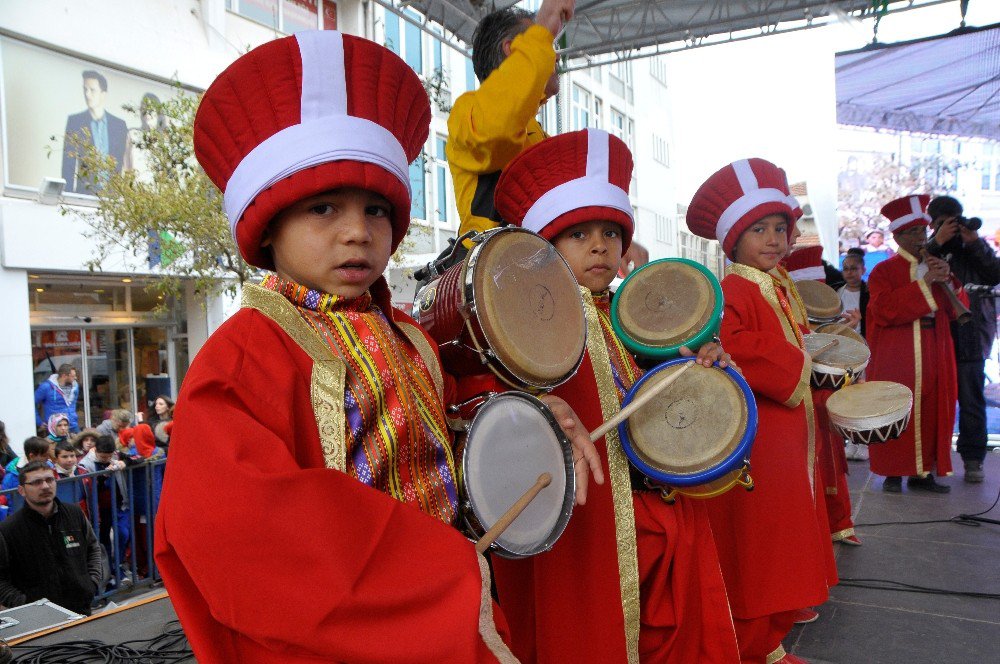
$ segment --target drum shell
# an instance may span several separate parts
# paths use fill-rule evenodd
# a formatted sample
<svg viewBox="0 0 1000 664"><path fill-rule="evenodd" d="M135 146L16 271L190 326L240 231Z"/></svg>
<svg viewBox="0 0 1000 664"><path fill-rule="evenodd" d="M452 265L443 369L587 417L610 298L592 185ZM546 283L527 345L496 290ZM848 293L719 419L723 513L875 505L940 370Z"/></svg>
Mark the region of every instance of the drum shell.
<svg viewBox="0 0 1000 664"><path fill-rule="evenodd" d="M671 489L675 492L699 498L709 498L725 492L737 485L748 468L757 425L757 414L756 401L750 388L740 374L730 367L724 370L740 389L746 402L747 418L746 428L739 442L727 456L716 465L696 473L674 474L662 469L654 468L644 462L632 441L627 420L619 425L618 432L623 449L633 466L647 478L647 484L652 488ZM662 363L652 369L633 385L622 404L623 408L629 404L647 380L662 368L694 360L687 358L679 358Z"/></svg>
<svg viewBox="0 0 1000 664"><path fill-rule="evenodd" d="M912 411L908 411L901 419L879 427L866 429L856 428L851 428L831 422L831 427L839 434L852 443L865 445L880 444L899 438L908 427Z"/></svg>

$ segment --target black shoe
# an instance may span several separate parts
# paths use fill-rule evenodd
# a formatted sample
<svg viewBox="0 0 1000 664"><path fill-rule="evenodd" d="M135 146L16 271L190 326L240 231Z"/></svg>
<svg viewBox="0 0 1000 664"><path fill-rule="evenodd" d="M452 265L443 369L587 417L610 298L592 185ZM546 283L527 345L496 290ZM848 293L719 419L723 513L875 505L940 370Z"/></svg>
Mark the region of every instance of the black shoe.
<svg viewBox="0 0 1000 664"><path fill-rule="evenodd" d="M909 477L907 483L908 488L914 490L918 490L941 494L949 493L952 490L950 486L937 483L931 473L924 477Z"/></svg>
<svg viewBox="0 0 1000 664"><path fill-rule="evenodd" d="M982 483L984 480L983 461L965 460L964 463L965 470L964 481L968 483Z"/></svg>
<svg viewBox="0 0 1000 664"><path fill-rule="evenodd" d="M887 476L883 483L883 491L893 493L902 493L902 476Z"/></svg>

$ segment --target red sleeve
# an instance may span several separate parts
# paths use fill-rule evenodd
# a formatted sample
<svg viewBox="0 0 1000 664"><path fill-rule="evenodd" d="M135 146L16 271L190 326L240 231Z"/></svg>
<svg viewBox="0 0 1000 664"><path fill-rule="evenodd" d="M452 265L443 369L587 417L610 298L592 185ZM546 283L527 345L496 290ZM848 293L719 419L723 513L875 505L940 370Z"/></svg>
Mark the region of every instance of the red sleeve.
<svg viewBox="0 0 1000 664"><path fill-rule="evenodd" d="M404 661L486 661L492 659L479 633L483 577L472 544L454 529L338 471L325 469L310 397L311 360L272 322L259 314L243 310L203 347L187 376L176 409L170 457L157 523L157 561L194 647L210 661L226 661L241 643L256 644L275 653L334 661L371 662Z"/></svg>
<svg viewBox="0 0 1000 664"><path fill-rule="evenodd" d="M803 350L787 340L777 317L756 285L738 276L731 275L722 282L725 304L720 335L725 350L732 356L754 393L791 407L798 406L809 387L811 364Z"/></svg>
<svg viewBox="0 0 1000 664"><path fill-rule="evenodd" d="M930 288L923 279L910 282L908 270L900 270L898 266L887 261L877 266L873 271L869 281L870 300L866 314L870 323L884 327L908 324L922 317L930 315L937 311L938 307Z"/></svg>

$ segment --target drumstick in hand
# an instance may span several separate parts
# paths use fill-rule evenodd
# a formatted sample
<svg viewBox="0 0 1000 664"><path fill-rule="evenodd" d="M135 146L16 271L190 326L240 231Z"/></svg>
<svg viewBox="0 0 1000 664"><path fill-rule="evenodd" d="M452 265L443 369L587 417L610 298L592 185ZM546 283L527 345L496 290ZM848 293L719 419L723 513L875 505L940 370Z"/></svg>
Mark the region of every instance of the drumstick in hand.
<svg viewBox="0 0 1000 664"><path fill-rule="evenodd" d="M633 414L675 381L688 369L697 362L689 361L671 375L639 396L617 414L595 429L590 435L591 442L595 442Z"/></svg>
<svg viewBox="0 0 1000 664"><path fill-rule="evenodd" d="M548 472L540 474L535 484L516 501L496 522L475 545L476 551L482 555L490 546L511 524L537 495L543 489L551 483L552 477Z"/></svg>
<svg viewBox="0 0 1000 664"><path fill-rule="evenodd" d="M835 339L830 342L819 349L818 351L811 353L811 359L815 360L821 355L839 345L839 339Z"/></svg>

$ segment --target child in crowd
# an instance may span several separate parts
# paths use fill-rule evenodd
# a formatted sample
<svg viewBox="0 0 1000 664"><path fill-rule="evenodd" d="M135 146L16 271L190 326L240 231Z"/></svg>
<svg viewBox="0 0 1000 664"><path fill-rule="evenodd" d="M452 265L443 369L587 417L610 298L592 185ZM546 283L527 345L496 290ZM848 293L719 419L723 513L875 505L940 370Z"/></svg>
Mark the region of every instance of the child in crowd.
<svg viewBox="0 0 1000 664"><path fill-rule="evenodd" d="M164 455L163 449L156 446L156 440L152 429L147 423L138 423L135 427L123 428L118 434L118 442L119 450L130 457L139 459L158 458Z"/></svg>
<svg viewBox="0 0 1000 664"><path fill-rule="evenodd" d="M430 661L513 661L496 628L487 563L455 528L459 491L442 398L455 387L441 371L434 343L408 316L392 308L383 270L409 228L410 192L409 167L429 135L429 100L417 75L394 52L364 39L331 31L309 31L266 43L238 59L205 92L194 125L195 154L211 179L225 192L225 206L241 255L252 265L271 271L260 285L244 285L242 308L212 335L190 367L176 405L170 462L156 524L156 560L196 656L202 662ZM554 411L597 469L596 450L565 403L550 401Z"/></svg>
<svg viewBox="0 0 1000 664"><path fill-rule="evenodd" d="M681 496L670 506L638 477L633 479L615 429L596 442L608 485L591 487L586 506L578 508L552 551L522 560L493 559L499 600L510 623L513 651L523 662L732 662L738 658L732 621L704 502ZM621 400L642 372L613 332L610 322L610 285L633 235L633 213L627 194L632 171L632 156L622 140L591 128L550 138L524 151L507 166L499 180L494 202L507 222L533 230L550 241L573 270L583 294L587 324L587 351L577 373L553 392L567 400L591 431L619 411ZM488 375L462 379L460 398L490 390L504 391L496 379ZM715 343L700 348L698 361L708 366L718 359L724 367L729 359Z"/></svg>
<svg viewBox="0 0 1000 664"><path fill-rule="evenodd" d="M823 603L836 576L820 481L816 476L815 424L810 385L811 359L804 349L803 335L786 292L773 272L786 252L797 205L790 196L784 174L778 167L760 158L731 163L711 176L697 191L687 212L687 224L694 234L719 241L732 264L722 284L725 307L720 338L741 368L757 399L758 429L751 460L755 482L754 492L731 491L707 502L734 619L742 662L790 664L801 660L783 650L781 643L802 608Z"/></svg>
<svg viewBox="0 0 1000 664"><path fill-rule="evenodd" d="M85 429L71 439L76 450L78 458L82 459L85 456L93 449L100 434L94 429Z"/></svg>
<svg viewBox="0 0 1000 664"><path fill-rule="evenodd" d="M102 475L90 479L88 490L96 490L97 518L96 528L99 539L113 568L115 563L112 545L112 534L116 521L118 525L117 538L118 562L124 561L129 534L127 507L128 503L126 478L122 472L126 467L126 463L118 458L114 437L101 435L97 440L94 447L79 463L85 472L92 473L109 470L118 472ZM93 507L92 497L87 505Z"/></svg>
<svg viewBox="0 0 1000 664"><path fill-rule="evenodd" d="M845 312L857 311L860 321L852 328L865 337L865 315L869 299L869 293L867 284L864 280L866 269L864 259L865 253L859 248L851 248L844 257L842 263L842 272L846 284L838 290Z"/></svg>
<svg viewBox="0 0 1000 664"><path fill-rule="evenodd" d="M54 449L56 444L67 441L70 431L70 425L69 416L65 413L57 413L51 415L48 419L47 425L48 431L48 439L51 444L53 455L54 457Z"/></svg>
<svg viewBox="0 0 1000 664"><path fill-rule="evenodd" d="M65 479L85 475L87 470L78 464L77 450L71 442L66 441L56 444L55 457L55 469L58 479ZM84 498L84 487L82 481L62 482L57 485L57 497L64 502L80 503L81 508L86 512L86 504Z"/></svg>

